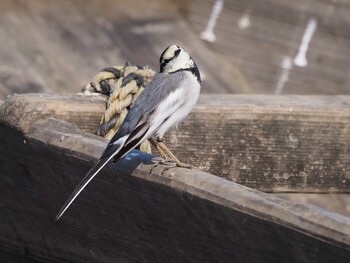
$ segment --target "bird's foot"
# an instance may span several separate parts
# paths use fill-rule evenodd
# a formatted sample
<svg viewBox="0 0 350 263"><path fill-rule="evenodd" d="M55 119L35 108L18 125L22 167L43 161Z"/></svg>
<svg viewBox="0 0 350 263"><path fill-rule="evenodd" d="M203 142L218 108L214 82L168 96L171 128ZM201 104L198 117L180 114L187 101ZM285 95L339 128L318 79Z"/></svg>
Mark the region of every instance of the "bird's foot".
<svg viewBox="0 0 350 263"><path fill-rule="evenodd" d="M176 162L176 166L178 167L190 169L194 169L197 167L192 166L192 165L181 162Z"/></svg>
<svg viewBox="0 0 350 263"><path fill-rule="evenodd" d="M190 169L195 169L195 167L191 165L183 163L179 161L176 161L170 158L158 158L160 157L152 159L155 161L150 173L152 173L155 168L160 165L165 165L167 166L163 168L160 174L162 174L167 171L174 168L178 167Z"/></svg>
<svg viewBox="0 0 350 263"><path fill-rule="evenodd" d="M150 171L149 173L152 174L155 169L160 165L170 165L172 163L170 159L166 158L158 157L156 157L152 159L153 165L153 166ZM162 175L163 171L163 169L161 173Z"/></svg>
<svg viewBox="0 0 350 263"><path fill-rule="evenodd" d="M167 158L161 157L156 157L152 159L152 160L156 166L163 164L161 165L166 165L174 163L174 162L171 158L165 157Z"/></svg>

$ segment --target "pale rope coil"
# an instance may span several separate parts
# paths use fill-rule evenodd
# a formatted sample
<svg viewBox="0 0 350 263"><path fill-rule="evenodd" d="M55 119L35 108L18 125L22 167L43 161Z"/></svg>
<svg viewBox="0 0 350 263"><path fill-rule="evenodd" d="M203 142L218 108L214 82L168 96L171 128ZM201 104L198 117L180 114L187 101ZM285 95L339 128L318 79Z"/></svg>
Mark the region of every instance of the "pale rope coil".
<svg viewBox="0 0 350 263"><path fill-rule="evenodd" d="M107 139L111 139L115 134L123 123L131 105L135 102L136 99L144 89L144 88L151 80L155 74L155 72L147 67L134 66L127 62L124 67L120 66L109 67L103 69L94 77L92 82L85 86L82 90L84 94L93 93L101 93L109 96L106 105L106 110L102 118L98 129L97 134ZM145 140L140 146L140 151L151 153L151 146L149 141Z"/></svg>

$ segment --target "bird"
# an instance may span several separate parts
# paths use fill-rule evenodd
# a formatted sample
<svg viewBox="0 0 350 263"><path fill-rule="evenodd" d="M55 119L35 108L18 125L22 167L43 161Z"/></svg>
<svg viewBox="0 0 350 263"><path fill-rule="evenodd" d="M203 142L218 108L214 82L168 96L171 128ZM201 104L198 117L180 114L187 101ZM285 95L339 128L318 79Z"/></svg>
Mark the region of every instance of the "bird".
<svg viewBox="0 0 350 263"><path fill-rule="evenodd" d="M166 132L175 127L189 114L199 98L201 87L201 78L199 69L194 61L186 51L178 45L172 44L165 49L162 53L159 60L160 70L137 98L131 107L123 123L117 132L108 144L99 159L80 182L65 203L55 218L56 222L61 217L81 192L109 161L117 162L126 155L133 149L139 146L144 140L149 139L151 143L155 146L163 158L169 158L174 161L177 165L187 167L184 163L180 162L176 157L163 142L163 137Z"/></svg>

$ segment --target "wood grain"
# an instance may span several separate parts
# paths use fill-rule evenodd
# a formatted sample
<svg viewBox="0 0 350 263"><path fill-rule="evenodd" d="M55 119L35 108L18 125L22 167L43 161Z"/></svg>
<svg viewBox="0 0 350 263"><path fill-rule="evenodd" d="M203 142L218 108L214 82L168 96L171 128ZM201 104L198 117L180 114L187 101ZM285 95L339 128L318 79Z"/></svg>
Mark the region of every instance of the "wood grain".
<svg viewBox="0 0 350 263"><path fill-rule="evenodd" d="M18 128L25 133L31 128L31 124L36 121L44 118L53 117L78 125L81 130L90 132L95 134L101 119L101 113L105 112L106 97L101 95L96 96L75 95L69 95L63 96L43 93L41 94L35 94L15 95L9 98L1 105L0 120L8 126Z"/></svg>
<svg viewBox="0 0 350 263"><path fill-rule="evenodd" d="M349 192L350 186L349 175L350 163L349 159L350 149L350 96L246 96L232 95L222 96L204 95L193 112L180 127L167 135L167 140L178 157L209 172L262 191L275 192Z"/></svg>
<svg viewBox="0 0 350 263"><path fill-rule="evenodd" d="M349 174L350 168L349 156L350 152L350 96L288 96L202 95L195 109L179 127L168 134L165 139L168 145L181 160L196 166L202 170L259 190L269 192L348 193L350 188ZM104 110L104 98L76 95L64 96L31 94L33 95L17 95L4 102L2 119L10 126L18 127L27 132L32 121L49 116L73 123L86 132L94 133Z"/></svg>
<svg viewBox="0 0 350 263"><path fill-rule="evenodd" d="M344 262L350 257L350 220L334 213L288 201L239 185L219 177L195 170L176 168L162 174L162 165L152 170L151 156L134 151L116 165L108 165L101 173L83 192L59 222L53 223L54 216L70 193L101 153L106 145L106 140L91 134L82 132L75 124L56 118L60 110L52 111L52 115L45 114L45 109L36 99L37 107L43 111L42 118L33 118L29 115L20 115L22 107L12 108L12 114L22 119L16 121L14 116L4 123L3 117L10 102L6 101L1 108L0 137L0 147L0 222L0 257L10 262L185 262ZM15 96L12 100L32 100L32 96ZM69 101L64 97L54 96L57 101Z"/></svg>

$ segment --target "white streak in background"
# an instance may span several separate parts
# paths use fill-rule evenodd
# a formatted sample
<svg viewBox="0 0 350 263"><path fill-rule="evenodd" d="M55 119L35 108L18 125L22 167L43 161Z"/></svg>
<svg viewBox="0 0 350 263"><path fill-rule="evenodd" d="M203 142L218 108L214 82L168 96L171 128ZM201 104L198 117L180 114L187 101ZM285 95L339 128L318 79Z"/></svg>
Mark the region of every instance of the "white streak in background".
<svg viewBox="0 0 350 263"><path fill-rule="evenodd" d="M222 10L224 4L224 0L216 0L212 10L212 12L207 25L206 29L201 33L201 37L202 39L210 42L214 42L216 39L216 37L214 33L214 28L216 24L216 22Z"/></svg>
<svg viewBox="0 0 350 263"><path fill-rule="evenodd" d="M250 20L250 15L246 13L239 19L238 25L241 30L243 30L249 27L251 23Z"/></svg>
<svg viewBox="0 0 350 263"><path fill-rule="evenodd" d="M282 72L276 86L275 95L279 95L282 94L283 90L284 87L289 78L289 72L292 68L293 67L292 60L290 57L284 57L281 63Z"/></svg>
<svg viewBox="0 0 350 263"><path fill-rule="evenodd" d="M310 42L315 31L317 27L317 20L313 18L311 18L308 22L306 29L303 36L301 43L299 47L299 51L295 58L294 59L294 63L296 66L303 67L307 66L307 62L306 55L309 45Z"/></svg>

